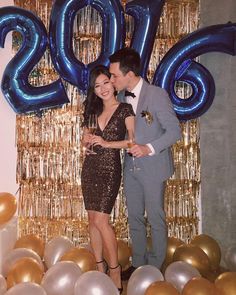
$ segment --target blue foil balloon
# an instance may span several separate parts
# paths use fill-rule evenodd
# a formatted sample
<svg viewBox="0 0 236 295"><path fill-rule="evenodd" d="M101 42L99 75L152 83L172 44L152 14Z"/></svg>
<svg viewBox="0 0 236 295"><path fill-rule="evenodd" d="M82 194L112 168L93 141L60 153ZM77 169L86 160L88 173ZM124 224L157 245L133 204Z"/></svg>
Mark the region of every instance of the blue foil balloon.
<svg viewBox="0 0 236 295"><path fill-rule="evenodd" d="M22 45L17 53L7 66L3 75L1 87L5 97L16 113L39 112L43 109L62 105L63 104L69 102L68 98L61 80L54 82L49 85L38 87L34 87L28 83L28 78L29 74L44 54L48 43L47 38L47 33L45 27L40 19L31 12L24 9L12 6L8 6L6 7L0 8L0 46L4 48L5 38L9 31L14 30L19 32L23 38Z"/></svg>
<svg viewBox="0 0 236 295"><path fill-rule="evenodd" d="M89 75L92 68L99 64L108 65L109 61L109 56L115 51L123 47L125 38L124 12L120 2L121 1L111 0L85 0L81 1L75 0L55 0L52 10L50 24L50 46L53 64L60 75L68 82L78 87L81 91L86 91L88 87ZM73 27L75 16L78 11L87 5L89 5L97 10L101 16L102 20L102 37L101 52L98 58L94 61L87 65L77 59L74 53L72 41L73 39Z"/></svg>
<svg viewBox="0 0 236 295"><path fill-rule="evenodd" d="M130 15L134 18L134 33L132 37L131 43L131 47L137 51L140 55L141 59L141 76L147 80L146 76L153 47L160 18L165 1L166 0L133 0L135 1L127 2L125 12Z"/></svg>
<svg viewBox="0 0 236 295"><path fill-rule="evenodd" d="M215 85L213 77L205 67L193 59L205 53L212 52L222 52L232 55L236 55L236 24L230 23L215 25L200 29L188 35L171 48L164 57L157 68L153 81L154 84L166 89L168 91L174 105L175 110L180 120L187 120L197 118L206 112L212 104L215 94ZM192 93L188 99L182 99L177 96L174 89L176 81L182 81L191 85L192 89Z"/></svg>

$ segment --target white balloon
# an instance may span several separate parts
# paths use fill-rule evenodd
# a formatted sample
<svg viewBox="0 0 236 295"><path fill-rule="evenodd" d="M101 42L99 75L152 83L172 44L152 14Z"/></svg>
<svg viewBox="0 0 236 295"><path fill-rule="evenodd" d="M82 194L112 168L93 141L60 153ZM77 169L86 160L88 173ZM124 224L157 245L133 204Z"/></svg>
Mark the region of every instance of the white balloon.
<svg viewBox="0 0 236 295"><path fill-rule="evenodd" d="M74 295L74 287L77 280L80 276L82 274L82 270L80 268L76 263L69 261L60 261L62 262L58 262L49 269L48 269L43 278L41 283L42 287L46 290L47 294L48 295Z"/></svg>
<svg viewBox="0 0 236 295"><path fill-rule="evenodd" d="M164 279L163 275L162 274L159 269L151 265L143 265L145 266L141 266L134 271L131 276L128 282L127 289L127 295L144 295L146 291L147 288L154 282L159 281L163 281Z"/></svg>
<svg viewBox="0 0 236 295"><path fill-rule="evenodd" d="M0 295L2 295L6 293L7 288L7 284L5 279L0 273Z"/></svg>
<svg viewBox="0 0 236 295"><path fill-rule="evenodd" d="M35 283L28 282L24 282L15 285L8 290L4 295L47 295L46 291L39 285Z"/></svg>
<svg viewBox="0 0 236 295"><path fill-rule="evenodd" d="M3 266L2 273L6 278L9 271L16 261L17 261L22 258L26 257L30 257L35 259L39 264L42 270L44 271L44 266L40 257L36 252L30 249L24 248L17 248L12 250L3 258L3 262L2 264Z"/></svg>
<svg viewBox="0 0 236 295"><path fill-rule="evenodd" d="M95 271L89 271L85 273L84 273L80 276L76 282L74 290L74 295L119 295L119 294L118 290L113 282L110 278L110 277L105 274L101 272Z"/></svg>
<svg viewBox="0 0 236 295"><path fill-rule="evenodd" d="M57 262L59 261L63 254L69 250L74 247L74 246L71 240L66 237L62 236L58 236L50 240L45 246L44 255L44 259L47 267L49 268Z"/></svg>
<svg viewBox="0 0 236 295"><path fill-rule="evenodd" d="M201 275L197 269L191 265L186 262L182 261L177 261L172 263L166 268L165 273L165 280L175 286L177 290L181 293L186 283L190 280L195 277L201 277Z"/></svg>

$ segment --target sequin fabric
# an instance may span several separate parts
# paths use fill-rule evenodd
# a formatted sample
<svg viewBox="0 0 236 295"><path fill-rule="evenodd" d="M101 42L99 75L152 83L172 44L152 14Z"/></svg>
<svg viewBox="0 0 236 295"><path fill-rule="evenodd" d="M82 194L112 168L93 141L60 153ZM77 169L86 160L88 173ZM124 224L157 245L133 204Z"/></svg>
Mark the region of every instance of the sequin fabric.
<svg viewBox="0 0 236 295"><path fill-rule="evenodd" d="M83 196L86 210L92 210L110 214L114 205L119 189L121 181L121 167L120 150L118 149L104 148L100 146L95 146L94 151L98 154L87 155L84 161L82 169L81 182ZM105 141L119 141L124 140L126 133L125 118L129 116L135 116L131 105L126 103L120 103L107 124L102 131L98 125L98 127L95 134L102 137Z"/></svg>

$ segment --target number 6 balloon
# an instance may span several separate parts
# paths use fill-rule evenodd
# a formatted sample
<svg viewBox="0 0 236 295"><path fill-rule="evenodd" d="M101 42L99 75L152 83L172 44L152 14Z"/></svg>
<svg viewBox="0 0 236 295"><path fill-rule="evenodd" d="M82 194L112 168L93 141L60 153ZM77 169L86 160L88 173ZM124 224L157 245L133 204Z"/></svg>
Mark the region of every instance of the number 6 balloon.
<svg viewBox="0 0 236 295"><path fill-rule="evenodd" d="M153 83L160 86L168 91L174 105L175 110L180 120L187 120L197 118L207 111L211 105L213 101L215 93L215 86L214 79L206 68L192 59L204 53L215 51L235 55L236 29L236 24L229 23L225 24L215 25L200 29L188 35L171 48L164 57L160 63L155 73ZM190 97L186 99L182 99L177 96L174 88L175 82L179 80L189 83L192 87L192 93Z"/></svg>

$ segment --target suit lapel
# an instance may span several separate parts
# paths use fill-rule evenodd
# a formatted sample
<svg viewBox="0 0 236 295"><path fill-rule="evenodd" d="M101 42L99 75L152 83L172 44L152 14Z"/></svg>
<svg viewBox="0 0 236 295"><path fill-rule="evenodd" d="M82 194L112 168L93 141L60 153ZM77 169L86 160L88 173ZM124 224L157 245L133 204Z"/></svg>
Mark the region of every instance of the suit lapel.
<svg viewBox="0 0 236 295"><path fill-rule="evenodd" d="M137 119L141 116L139 116L142 111L143 109L144 111L144 106L145 100L147 93L147 89L149 84L144 80L143 83L140 94L138 102L136 114L137 118Z"/></svg>

